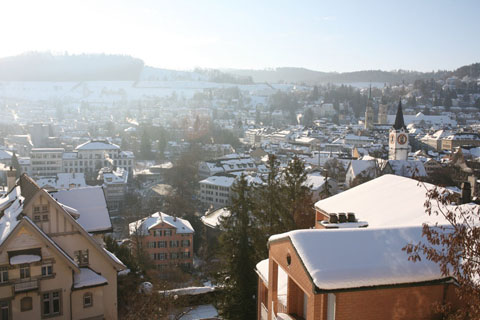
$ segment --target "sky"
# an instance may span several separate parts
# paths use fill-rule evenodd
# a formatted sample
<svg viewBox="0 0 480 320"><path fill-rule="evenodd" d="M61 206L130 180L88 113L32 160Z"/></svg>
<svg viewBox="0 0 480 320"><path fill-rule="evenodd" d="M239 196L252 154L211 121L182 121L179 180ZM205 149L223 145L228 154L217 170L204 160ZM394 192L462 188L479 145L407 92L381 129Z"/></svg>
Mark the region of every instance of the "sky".
<svg viewBox="0 0 480 320"><path fill-rule="evenodd" d="M350 0L285 1L281 0L224 0L220 1L194 0L92 0L71 1L67 0L0 0L0 57L12 56L31 51L47 51L57 54L101 53L130 55L142 59L147 65L169 69L190 70L197 67L211 68L263 69L281 67L301 67L321 71L335 71L342 72L373 69L390 70L399 69L425 71L452 69L480 61L479 20L480 0L401 0L396 1Z"/></svg>

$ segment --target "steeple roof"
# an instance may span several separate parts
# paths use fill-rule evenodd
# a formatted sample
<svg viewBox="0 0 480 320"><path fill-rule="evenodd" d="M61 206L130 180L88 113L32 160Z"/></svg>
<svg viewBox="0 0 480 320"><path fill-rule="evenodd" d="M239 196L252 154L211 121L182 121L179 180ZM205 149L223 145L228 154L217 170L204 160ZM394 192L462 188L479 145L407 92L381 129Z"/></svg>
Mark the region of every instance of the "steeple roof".
<svg viewBox="0 0 480 320"><path fill-rule="evenodd" d="M393 128L397 130L402 129L400 128L406 129L406 127L404 122L403 111L402 112L401 98L399 102L399 103L395 120L393 127Z"/></svg>

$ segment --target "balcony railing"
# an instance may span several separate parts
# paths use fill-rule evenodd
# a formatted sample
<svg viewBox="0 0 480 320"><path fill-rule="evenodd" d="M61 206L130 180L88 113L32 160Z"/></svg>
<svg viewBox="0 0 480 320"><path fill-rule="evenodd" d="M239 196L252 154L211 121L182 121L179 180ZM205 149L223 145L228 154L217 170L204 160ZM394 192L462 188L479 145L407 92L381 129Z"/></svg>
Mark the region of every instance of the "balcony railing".
<svg viewBox="0 0 480 320"><path fill-rule="evenodd" d="M35 290L39 288L39 283L38 279L22 279L14 282L14 289L15 293L32 290Z"/></svg>

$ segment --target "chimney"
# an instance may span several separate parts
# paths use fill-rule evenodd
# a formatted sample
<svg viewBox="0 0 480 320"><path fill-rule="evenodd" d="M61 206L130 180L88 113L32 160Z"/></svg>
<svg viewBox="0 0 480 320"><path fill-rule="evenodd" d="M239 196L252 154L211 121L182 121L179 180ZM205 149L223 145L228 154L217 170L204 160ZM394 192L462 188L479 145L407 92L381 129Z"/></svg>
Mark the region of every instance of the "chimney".
<svg viewBox="0 0 480 320"><path fill-rule="evenodd" d="M461 202L463 204L470 203L471 201L471 187L469 182L463 182L461 186L462 193L462 197Z"/></svg>
<svg viewBox="0 0 480 320"><path fill-rule="evenodd" d="M477 197L478 193L478 188L477 179L475 175L470 175L472 176L468 176L468 181L470 184L471 189L471 193L472 199L476 197Z"/></svg>
<svg viewBox="0 0 480 320"><path fill-rule="evenodd" d="M338 223L338 217L336 213L330 213L329 216L329 223L334 223L334 224Z"/></svg>
<svg viewBox="0 0 480 320"><path fill-rule="evenodd" d="M16 169L15 169L11 166L10 165L10 169L11 170L7 171L7 187L8 191L6 192L10 192L14 187L16 183Z"/></svg>

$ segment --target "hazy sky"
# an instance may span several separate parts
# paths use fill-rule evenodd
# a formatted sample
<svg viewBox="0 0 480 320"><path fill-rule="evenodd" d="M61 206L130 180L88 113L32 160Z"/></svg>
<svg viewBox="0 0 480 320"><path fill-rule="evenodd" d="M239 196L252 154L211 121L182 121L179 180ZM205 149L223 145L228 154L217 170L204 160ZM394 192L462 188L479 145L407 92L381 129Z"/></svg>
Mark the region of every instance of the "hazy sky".
<svg viewBox="0 0 480 320"><path fill-rule="evenodd" d="M54 53L104 53L127 54L143 59L147 65L165 68L190 69L197 67L226 68L254 68L258 69L287 66L303 67L324 71L348 71L370 69L403 69L427 71L439 69L450 69L480 61L480 18L480 1L412 0L367 1L363 0L341 1L337 0L291 1L238 0L204 1L119 0L43 1L0 0L0 57L16 55L28 51L50 51Z"/></svg>

